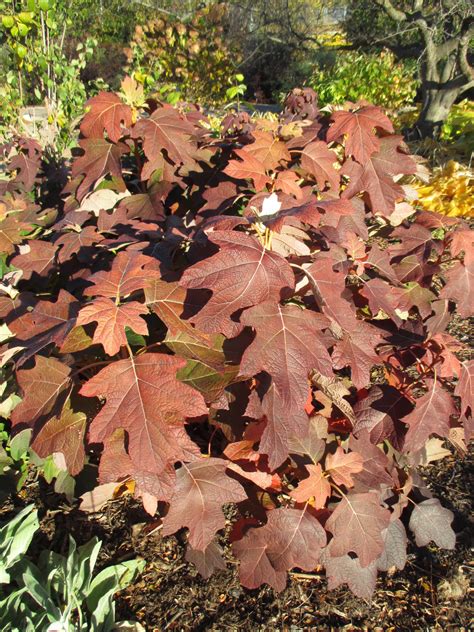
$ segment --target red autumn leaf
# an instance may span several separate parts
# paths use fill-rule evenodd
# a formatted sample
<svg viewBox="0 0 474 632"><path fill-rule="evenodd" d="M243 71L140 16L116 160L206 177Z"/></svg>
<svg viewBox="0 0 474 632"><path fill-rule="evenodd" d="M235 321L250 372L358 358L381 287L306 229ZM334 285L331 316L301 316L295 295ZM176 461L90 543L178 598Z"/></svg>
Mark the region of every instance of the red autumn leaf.
<svg viewBox="0 0 474 632"><path fill-rule="evenodd" d="M80 126L81 133L87 138L103 138L104 130L112 142L117 143L123 134L122 124L126 127L130 126L132 122L132 112L130 107L122 102L122 101L116 94L102 91L87 101L86 105L89 109L85 115Z"/></svg>
<svg viewBox="0 0 474 632"><path fill-rule="evenodd" d="M255 440L251 439L244 439L244 440L231 443L227 445L223 452L224 454L229 460L234 461L244 460L250 463L260 461L261 456L254 448Z"/></svg>
<svg viewBox="0 0 474 632"><path fill-rule="evenodd" d="M313 570L319 562L322 548L326 545L327 540L326 535L319 521L307 510L281 508L270 512L267 524L269 535L273 534L275 543L270 554L272 565L279 571L285 571L297 567L307 570Z"/></svg>
<svg viewBox="0 0 474 632"><path fill-rule="evenodd" d="M202 196L206 203L200 208L199 213L202 217L214 216L232 207L232 206L238 195L238 190L235 183L227 180L223 180L213 187L205 190Z"/></svg>
<svg viewBox="0 0 474 632"><path fill-rule="evenodd" d="M428 263L424 263L417 255L409 255L401 260L399 264L395 262L393 266L400 282L404 283L409 282L416 282L421 283L432 278L431 277L439 271L439 266Z"/></svg>
<svg viewBox="0 0 474 632"><path fill-rule="evenodd" d="M263 432L259 448L259 453L268 455L268 462L271 469L275 469L288 457L291 441L295 434L306 437L308 433L309 421L303 406L289 411L286 404L287 398L277 388L272 381L263 397L261 404L261 413L268 421Z"/></svg>
<svg viewBox="0 0 474 632"><path fill-rule="evenodd" d="M442 300L434 300L431 306L433 315L426 320L424 324L428 333L433 334L444 332L450 320L451 316L449 301L446 299Z"/></svg>
<svg viewBox="0 0 474 632"><path fill-rule="evenodd" d="M127 196L121 199L118 208L118 210L126 209L127 214L127 218L135 219L138 218L143 220L160 221L164 219L164 207L161 200L161 196L159 192L153 192L153 189L145 193L139 193Z"/></svg>
<svg viewBox="0 0 474 632"><path fill-rule="evenodd" d="M423 319L431 314L432 310L433 301L435 297L434 293L416 283L407 283L398 296L398 309L404 311L404 310L409 311L415 306Z"/></svg>
<svg viewBox="0 0 474 632"><path fill-rule="evenodd" d="M400 239L400 243L389 247L391 258L399 257L403 255L417 255L421 260L426 261L430 256L433 248L440 255L442 251L442 243L438 240L434 239L431 231L419 224L415 223L411 225L409 230L403 226L398 227L393 232L391 237Z"/></svg>
<svg viewBox="0 0 474 632"><path fill-rule="evenodd" d="M328 555L324 559L324 564L326 571L326 575L328 582L328 588L332 590L346 583L353 594L362 599L370 600L375 590L377 574L377 565L375 561L363 568L358 558L353 558L348 555L344 555L339 557L332 557Z"/></svg>
<svg viewBox="0 0 474 632"><path fill-rule="evenodd" d="M148 326L141 316L148 313L148 309L142 304L135 301L119 305L107 297L97 297L92 302L85 305L78 314L77 325L84 325L93 322L97 322L97 327L94 333L93 340L95 344L102 344L107 355L112 356L119 352L121 347L127 344L125 328L128 327L137 334L148 335Z"/></svg>
<svg viewBox="0 0 474 632"><path fill-rule="evenodd" d="M72 169L72 177L84 176L77 190L77 196L80 201L99 179L109 175L122 180L121 163L121 156L129 151L128 147L122 143L113 143L101 138L80 139L79 144L85 153L74 161Z"/></svg>
<svg viewBox="0 0 474 632"><path fill-rule="evenodd" d="M86 429L87 419L86 415L81 412L74 412L70 405L66 405L59 415L53 417L42 427L32 443L32 448L40 457L45 458L54 453L62 453L70 476L75 476L83 469L85 457L84 438Z"/></svg>
<svg viewBox="0 0 474 632"><path fill-rule="evenodd" d="M271 562L268 552L272 541L265 526L257 529L250 529L248 533L240 540L233 543L233 552L240 562L239 573L240 582L244 587L252 589L257 588L265 583L269 585L276 591L280 592L285 588L287 580L287 575L286 571L279 571L275 569Z"/></svg>
<svg viewBox="0 0 474 632"><path fill-rule="evenodd" d="M464 262L466 265L470 265L474 263L474 230L464 229L458 229L451 233L450 250L452 257L457 257L464 251Z"/></svg>
<svg viewBox="0 0 474 632"><path fill-rule="evenodd" d="M320 308L325 313L331 318L336 319L337 315L340 310L340 306L343 302L341 296L345 288L345 275L334 271L335 262L332 258L326 257L318 257L314 262L307 270L310 285Z"/></svg>
<svg viewBox="0 0 474 632"><path fill-rule="evenodd" d="M29 224L20 220L22 219L14 215L9 215L0 222L0 252L10 254L15 253L15 246L21 243L24 239L22 232L30 228Z"/></svg>
<svg viewBox="0 0 474 632"><path fill-rule="evenodd" d="M454 549L456 540L456 536L451 526L454 516L451 511L441 506L439 500L434 498L430 498L420 503L416 504L411 515L409 525L410 530L414 533L417 546L426 546L432 541L441 548L450 549Z"/></svg>
<svg viewBox="0 0 474 632"><path fill-rule="evenodd" d="M271 181L266 172L265 165L250 153L243 149L235 149L234 152L242 161L231 160L223 172L233 178L240 179L249 179L253 180L255 189L257 192L265 189L265 186L271 182Z"/></svg>
<svg viewBox="0 0 474 632"><path fill-rule="evenodd" d="M388 527L390 520L390 512L381 506L379 494L371 491L366 493L351 493L343 497L336 507L326 523L326 529L332 533L334 537L330 544L330 553L332 557L339 557L351 552L355 553L358 557L362 567L366 567L378 558L384 550L384 543L382 535L382 531Z"/></svg>
<svg viewBox="0 0 474 632"><path fill-rule="evenodd" d="M373 106L365 106L357 110L350 112L339 110L332 113L331 120L331 124L327 133L327 142L339 141L343 136L347 136L345 143L345 156L353 156L358 162L363 164L370 159L371 155L379 150L380 146L380 140L375 134L375 128L383 129L388 132L393 132L393 127L390 121L380 108Z"/></svg>
<svg viewBox="0 0 474 632"><path fill-rule="evenodd" d="M201 395L176 379L176 372L186 364L184 360L160 354L145 353L136 357L117 361L106 367L82 386L80 393L87 397L103 397L107 401L91 424L89 438L91 442L103 443L117 428L124 428L129 434L129 454L134 465L140 469L159 474L170 464L180 460L190 460L199 456L200 451L187 435L184 424L185 418L207 414L207 408Z"/></svg>
<svg viewBox="0 0 474 632"><path fill-rule="evenodd" d="M265 370L272 378L274 391L278 394L279 418L270 417L269 421L274 425L274 432L282 435L281 439L283 444L287 442L285 438L297 433L299 425L299 416L303 413L308 394L308 377L311 370L315 369L328 376L332 375L331 360L321 339L321 330L330 324L323 315L291 305L283 306L267 302L246 310L241 317L241 322L254 328L257 336L246 350L241 360L240 375L251 376ZM296 426L293 416L296 412L298 421Z"/></svg>
<svg viewBox="0 0 474 632"><path fill-rule="evenodd" d="M343 485L349 488L355 484L351 475L359 473L363 468L364 459L361 454L354 452L345 453L342 447L338 446L334 454L328 454L326 458L326 470L330 475L334 482L339 485Z"/></svg>
<svg viewBox="0 0 474 632"><path fill-rule="evenodd" d="M375 445L389 439L395 447L400 448L400 442L403 435L399 419L410 413L414 407L403 393L389 385L382 384L371 387L367 396L356 403L354 410L356 414L356 420L352 431L358 436L364 429L369 432L371 442Z"/></svg>
<svg viewBox="0 0 474 632"><path fill-rule="evenodd" d="M11 421L13 426L24 424L32 428L35 421L51 412L58 403L61 395L70 385L70 368L64 364L53 358L47 358L37 355L34 368L17 370L16 378L20 389L20 393L23 399L15 408L11 416Z"/></svg>
<svg viewBox="0 0 474 632"><path fill-rule="evenodd" d="M461 398L461 413L466 414L469 408L472 416L474 413L474 360L470 360L462 364L461 374L454 392L457 396Z"/></svg>
<svg viewBox="0 0 474 632"><path fill-rule="evenodd" d="M225 517L221 507L226 503L243 501L247 499L247 495L241 485L226 474L227 461L216 458L209 458L195 461L191 463L183 463L176 473L177 477L175 491L170 503L170 508L163 521L163 535L169 535L186 526L189 530L188 540L194 549L204 551L212 541L216 532L225 527Z"/></svg>
<svg viewBox="0 0 474 632"><path fill-rule="evenodd" d="M442 363L436 367L440 377L445 378L459 377L461 370L461 364L455 353L464 350L464 345L447 333L437 333L430 337L427 344L428 348L428 356L431 361L433 353L437 360Z"/></svg>
<svg viewBox="0 0 474 632"><path fill-rule="evenodd" d="M179 371L178 377L183 383L188 384L202 393L207 402L213 402L221 395L223 390L230 382L234 381L238 373L238 366L229 364L223 350L225 338L220 334L206 334L193 327L190 322L179 318L185 308L186 290L176 283L159 280L152 280L145 292L147 304L154 310L168 328L164 343L179 356L188 359L187 365Z"/></svg>
<svg viewBox="0 0 474 632"><path fill-rule="evenodd" d="M34 146L31 151L22 151L13 157L8 166L8 170L11 171L16 170L17 174L13 181L15 183L21 183L26 191L31 190L35 182L41 163L41 156L42 152L41 148L38 144L35 148Z"/></svg>
<svg viewBox="0 0 474 632"><path fill-rule="evenodd" d="M266 131L254 130L251 135L255 138L255 142L245 146L245 152L250 154L263 164L266 170L274 170L281 165L290 161L291 156L284 142L280 141L278 138L274 137L272 133Z"/></svg>
<svg viewBox="0 0 474 632"><path fill-rule="evenodd" d="M320 464L311 464L304 466L309 473L309 477L302 480L289 495L298 502L305 502L314 497L314 505L316 509L321 509L325 506L328 499L331 495L331 486L328 480L325 476Z"/></svg>
<svg viewBox="0 0 474 632"><path fill-rule="evenodd" d="M364 263L364 265L377 271L388 280L392 282L393 284L398 285L398 279L394 270L390 263L390 256L386 250L382 250L376 245L372 245L368 255L367 259Z"/></svg>
<svg viewBox="0 0 474 632"><path fill-rule="evenodd" d="M244 464L248 469L245 469L236 463L228 463L228 469L244 479L253 483L262 489L273 490L281 490L281 480L278 474L273 475L268 472L255 469L255 460L253 464L248 463Z"/></svg>
<svg viewBox="0 0 474 632"><path fill-rule="evenodd" d="M162 151L166 151L168 158L176 165L189 165L194 163L193 154L195 150L190 140L195 128L176 110L169 108L157 108L149 118L141 118L136 124L132 133L133 138L143 138L143 145L145 154L149 162L145 165L142 175L142 179L148 179L156 169L161 168L163 156Z"/></svg>
<svg viewBox="0 0 474 632"><path fill-rule="evenodd" d="M474 263L467 265L462 263L458 263L445 274L446 284L440 293L438 298L453 300L456 304L457 311L461 317L466 318L470 317L474 311Z"/></svg>
<svg viewBox="0 0 474 632"><path fill-rule="evenodd" d="M58 262L63 263L71 259L74 254L80 258L82 248L86 249L96 243L101 241L102 237L95 227L91 226L87 226L79 230L74 230L68 231L61 235L59 239L55 243L56 246L60 246L58 253Z"/></svg>
<svg viewBox="0 0 474 632"><path fill-rule="evenodd" d="M17 338L25 342L28 347L32 347L35 353L47 345L53 343L60 347L75 324L78 308L80 304L71 294L64 290L60 290L56 301L42 300L37 302L32 310L26 312L23 317L18 319L12 323L11 330L17 334Z"/></svg>
<svg viewBox="0 0 474 632"><path fill-rule="evenodd" d="M226 363L226 359L222 349L223 341L217 340L214 347L202 346L198 341L196 345L196 339L183 334L172 336L168 334L164 343L179 356L189 358L186 366L178 372L177 377L182 383L187 384L200 392L208 403L216 407L226 387L235 382L238 375L238 366Z"/></svg>
<svg viewBox="0 0 474 632"><path fill-rule="evenodd" d="M141 497L146 511L151 515L156 514L158 500L169 501L173 494L176 477L174 468L171 464L159 474L148 471L144 467L134 463L126 451L124 444L125 434L123 429L116 429L104 442L104 448L99 467L99 480L100 484L113 483L118 483L127 479L132 479L135 484L134 497Z"/></svg>
<svg viewBox="0 0 474 632"><path fill-rule="evenodd" d="M283 228L288 225L298 227L305 223L315 228L319 226L321 216L319 212L317 203L314 199L297 206L292 205L290 208L285 208L276 213L262 218L262 220L268 228L274 232L281 233ZM302 237L307 237L304 233Z"/></svg>
<svg viewBox="0 0 474 632"><path fill-rule="evenodd" d="M326 545L326 535L320 523L309 511L282 507L269 512L267 524L260 528L250 529L243 539L233 543L233 552L240 562L240 581L246 588L256 588L264 583L268 583L277 591L282 591L286 584L286 571L296 567L306 570L312 570L319 562L321 555L321 549Z"/></svg>
<svg viewBox="0 0 474 632"><path fill-rule="evenodd" d="M53 267L57 246L48 242L40 240L30 240L24 248L25 250L11 260L11 264L15 267L23 271L22 279L29 280L37 276L47 276Z"/></svg>
<svg viewBox="0 0 474 632"><path fill-rule="evenodd" d="M397 568L402 571L407 561L407 537L406 530L402 522L398 519L392 519L387 529L381 533L384 540L385 547L383 552L377 561L377 569L382 570L389 571L390 569Z"/></svg>
<svg viewBox="0 0 474 632"><path fill-rule="evenodd" d="M344 333L342 339L337 341L332 354L333 366L338 369L348 366L351 368L351 375L352 381L357 388L362 388L368 385L370 381L370 371L375 364L380 364L381 360L375 352L375 348L383 339L376 328L368 324L354 318L351 324L347 323L344 328Z"/></svg>
<svg viewBox="0 0 474 632"><path fill-rule="evenodd" d="M195 565L199 573L204 579L208 579L215 571L226 570L226 564L223 555L223 550L215 540L214 540L202 551L193 548L189 545L186 547L185 560Z"/></svg>
<svg viewBox="0 0 474 632"><path fill-rule="evenodd" d="M312 196L308 200L297 206L294 206L294 201L290 197L290 204L288 208L286 203L285 208L274 214L264 218L264 224L273 231L280 232L285 225L301 226L302 223L315 228L319 227L321 220L327 212L339 214L338 216L352 212L353 208L351 202L347 200L317 200ZM322 210L324 215L320 214Z"/></svg>
<svg viewBox="0 0 474 632"><path fill-rule="evenodd" d="M361 164L351 160L345 162L342 170L342 174L349 177L349 183L341 197L349 199L362 192L367 193L372 211L386 217L390 216L395 207L395 202L403 198L405 194L401 185L394 182L394 176L402 174L413 174L416 170L416 166L413 160L399 149L401 137L397 136L391 136L380 139L380 150Z"/></svg>
<svg viewBox="0 0 474 632"><path fill-rule="evenodd" d="M310 371L314 369L329 377L333 375L330 358L321 337L321 331L329 326L329 322L323 315L291 305L282 306L271 302L266 302L246 310L241 317L242 324L255 328L256 337L244 353L241 363L240 374L244 376L252 376L264 370L270 374L277 389L282 395L282 402L286 410L304 409L308 392L307 381Z"/></svg>
<svg viewBox="0 0 474 632"><path fill-rule="evenodd" d="M183 318L185 312L186 298L187 291L176 282L168 282L161 279L148 279L145 288L145 293L146 303L158 316L165 324L170 334L174 336L180 333L192 338L203 347L208 346L212 347L218 336L217 334L210 335L202 332L197 329L187 320Z"/></svg>
<svg viewBox="0 0 474 632"><path fill-rule="evenodd" d="M334 164L338 162L337 155L329 148L325 142L320 141L316 141L307 145L304 149L301 155L301 167L308 173L313 176L316 181L318 187L321 191L325 189L327 183L329 184L329 188L333 189L337 192L339 191L340 177L339 172L334 168Z"/></svg>
<svg viewBox="0 0 474 632"><path fill-rule="evenodd" d="M363 240L354 233L349 232L341 242L341 244L347 252L349 258L354 262L359 269L365 261L367 255L366 250L366 246Z"/></svg>
<svg viewBox="0 0 474 632"><path fill-rule="evenodd" d="M381 485L389 486L393 486L393 480L387 470L390 466L390 462L387 456L378 446L371 442L369 432L365 429L360 431L357 438L352 434L349 441L350 449L359 454L362 458L362 467L359 472L355 472L353 478L357 491L363 491L378 490Z"/></svg>
<svg viewBox="0 0 474 632"><path fill-rule="evenodd" d="M284 192L289 195L293 195L297 200L301 200L303 197L303 193L299 184L299 179L295 172L288 170L278 172L277 177L274 182L274 186L275 190Z"/></svg>
<svg viewBox="0 0 474 632"><path fill-rule="evenodd" d="M442 388L438 380L428 380L426 383L428 387L428 392L416 400L416 404L413 411L401 420L408 425L408 431L405 438L405 449L414 452L422 448L429 437L433 434L443 437L448 436L450 425L450 417L456 412L452 398L450 394Z"/></svg>
<svg viewBox="0 0 474 632"><path fill-rule="evenodd" d="M214 231L208 235L209 240L221 247L218 253L188 268L180 279L180 285L189 289L212 289L212 296L196 316L190 318L201 330L209 333L220 332L229 337L237 335L243 326L230 319L238 310L272 300L276 302L290 293L294 286L294 275L288 263L281 256L266 250L254 237L233 231Z"/></svg>
<svg viewBox="0 0 474 632"><path fill-rule="evenodd" d="M389 316L397 326L401 326L403 321L395 310L399 308L400 302L407 296L401 288L391 286L386 282L379 278L374 278L364 283L361 292L368 300L369 306L373 316L376 316L380 310Z"/></svg>
<svg viewBox="0 0 474 632"><path fill-rule="evenodd" d="M100 271L87 278L94 285L85 289L84 293L88 296L99 296L108 297L112 299L119 299L127 296L141 289L144 289L152 279L160 276L157 270L153 269L158 263L155 259L134 251L130 252L126 251L120 253L114 258L111 269L107 271Z"/></svg>
<svg viewBox="0 0 474 632"><path fill-rule="evenodd" d="M290 454L302 455L310 458L316 465L324 454L326 441L328 434L328 420L319 414L310 417L309 422L309 430L307 436L295 435L289 438L289 450Z"/></svg>

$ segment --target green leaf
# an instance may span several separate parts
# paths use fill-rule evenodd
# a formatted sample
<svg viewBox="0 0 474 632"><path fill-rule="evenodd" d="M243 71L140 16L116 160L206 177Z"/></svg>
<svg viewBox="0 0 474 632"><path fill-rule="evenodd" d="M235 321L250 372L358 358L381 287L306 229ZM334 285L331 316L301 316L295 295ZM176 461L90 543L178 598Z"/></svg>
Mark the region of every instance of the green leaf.
<svg viewBox="0 0 474 632"><path fill-rule="evenodd" d="M132 582L139 573L143 572L145 565L145 561L140 559L132 560L108 567L102 570L91 582L86 599L87 605L90 611L94 612L100 600L105 596L111 596L116 592L125 588Z"/></svg>
<svg viewBox="0 0 474 632"><path fill-rule="evenodd" d="M232 86L226 90L226 95L228 99L232 100L239 94L239 90L238 86Z"/></svg>
<svg viewBox="0 0 474 632"><path fill-rule="evenodd" d="M27 51L26 47L21 44L18 44L16 48L16 53L19 58L22 59L27 55Z"/></svg>
<svg viewBox="0 0 474 632"><path fill-rule="evenodd" d="M53 455L49 455L44 461L43 466L43 474L47 483L49 484L58 476L60 472L59 468L55 464Z"/></svg>
<svg viewBox="0 0 474 632"><path fill-rule="evenodd" d="M9 418L13 409L20 403L21 399L18 395L12 394L0 403L0 417L7 419Z"/></svg>
<svg viewBox="0 0 474 632"><path fill-rule="evenodd" d="M26 552L36 531L40 528L37 516L37 511L33 505L29 505L18 514L4 526L0 530L0 583L7 583L9 580L9 575L6 571L16 563L19 562Z"/></svg>
<svg viewBox="0 0 474 632"><path fill-rule="evenodd" d="M62 615L61 611L52 600L50 595L43 585L43 579L37 567L31 564L28 564L22 574L22 580L26 587L30 596L36 601L41 608L45 610L48 618L51 623L61 620Z"/></svg>
<svg viewBox="0 0 474 632"><path fill-rule="evenodd" d="M32 429L23 430L13 437L10 443L10 453L12 457L15 461L20 461L25 457L29 447L32 433Z"/></svg>
<svg viewBox="0 0 474 632"><path fill-rule="evenodd" d="M125 330L127 341L130 346L137 346L142 347L146 346L146 342L145 338L141 335L136 333L128 327L126 327Z"/></svg>
<svg viewBox="0 0 474 632"><path fill-rule="evenodd" d="M3 630L12 630L12 632L19 632L20 628L11 626L19 626L22 622L18 616L21 612L22 608L23 597L27 589L24 587L14 591L5 599L0 602L0 628Z"/></svg>
<svg viewBox="0 0 474 632"><path fill-rule="evenodd" d="M34 24L34 14L35 13L27 11L29 12L20 12L17 17L18 21L23 24L26 25L30 25Z"/></svg>
<svg viewBox="0 0 474 632"><path fill-rule="evenodd" d="M3 470L7 467L12 465L13 461L9 456L3 447L0 444L0 469Z"/></svg>
<svg viewBox="0 0 474 632"><path fill-rule="evenodd" d="M19 24L18 25L18 30L19 34L21 37L25 37L28 33L30 29L26 24L21 23Z"/></svg>
<svg viewBox="0 0 474 632"><path fill-rule="evenodd" d="M10 30L14 25L15 23L14 18L10 15L5 15L3 16L2 17L2 24L5 28Z"/></svg>
<svg viewBox="0 0 474 632"><path fill-rule="evenodd" d="M77 549L77 561L76 578L74 582L74 589L77 595L80 595L81 601L88 595L93 573L102 544L95 536L88 542Z"/></svg>
<svg viewBox="0 0 474 632"><path fill-rule="evenodd" d="M60 471L57 476L54 486L54 491L59 494L64 494L70 502L74 499L75 488L76 482L75 478L66 471Z"/></svg>

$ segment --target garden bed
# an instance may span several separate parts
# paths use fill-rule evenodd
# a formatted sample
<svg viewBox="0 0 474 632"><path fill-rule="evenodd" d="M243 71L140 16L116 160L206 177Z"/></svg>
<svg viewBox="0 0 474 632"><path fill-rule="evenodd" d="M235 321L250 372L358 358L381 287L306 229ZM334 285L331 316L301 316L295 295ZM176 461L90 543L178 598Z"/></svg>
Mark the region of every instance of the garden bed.
<svg viewBox="0 0 474 632"><path fill-rule="evenodd" d="M410 547L407 565L403 571L379 576L371 604L357 598L346 588L327 591L324 573L291 573L286 590L278 594L266 585L254 591L240 587L235 560L226 552L227 569L204 580L184 557L184 537L160 537L160 523L147 516L140 503L127 496L111 502L99 513L89 514L70 507L41 480L26 485L24 503L34 501L40 510L41 528L32 546L31 553L49 547L62 552L67 550L69 533L82 545L95 535L103 541L99 565L104 566L140 556L148 562L145 571L138 581L117 597L118 619L138 619L147 630L298 630L316 627L320 630L448 630L459 632L469 629L474 611L472 598L468 586L474 565L472 550L474 458L472 453L465 458L449 457L424 469L423 475L430 488L455 515L453 526L458 538L455 551L443 551L434 546L423 548ZM4 503L1 519L8 518L13 505Z"/></svg>

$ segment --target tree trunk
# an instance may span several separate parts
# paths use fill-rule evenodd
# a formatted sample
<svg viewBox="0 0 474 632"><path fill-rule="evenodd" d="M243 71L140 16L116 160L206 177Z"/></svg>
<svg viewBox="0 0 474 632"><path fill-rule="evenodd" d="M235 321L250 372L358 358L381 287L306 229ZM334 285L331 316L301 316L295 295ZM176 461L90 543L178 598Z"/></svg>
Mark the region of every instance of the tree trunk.
<svg viewBox="0 0 474 632"><path fill-rule="evenodd" d="M442 128L448 117L451 107L455 103L460 91L458 87L454 88L441 85L424 89L422 109L415 125L416 134L421 138L439 138Z"/></svg>

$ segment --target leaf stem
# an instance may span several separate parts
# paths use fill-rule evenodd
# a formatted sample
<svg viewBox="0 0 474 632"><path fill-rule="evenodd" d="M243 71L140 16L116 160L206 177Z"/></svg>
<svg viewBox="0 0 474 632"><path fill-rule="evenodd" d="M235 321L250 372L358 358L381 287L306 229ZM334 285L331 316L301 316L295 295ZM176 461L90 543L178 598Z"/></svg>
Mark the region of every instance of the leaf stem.
<svg viewBox="0 0 474 632"><path fill-rule="evenodd" d="M71 378L89 369L110 364L111 363L115 361L112 359L110 360L99 361L97 362L91 363L82 367L78 368L73 374L72 372Z"/></svg>

